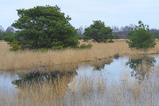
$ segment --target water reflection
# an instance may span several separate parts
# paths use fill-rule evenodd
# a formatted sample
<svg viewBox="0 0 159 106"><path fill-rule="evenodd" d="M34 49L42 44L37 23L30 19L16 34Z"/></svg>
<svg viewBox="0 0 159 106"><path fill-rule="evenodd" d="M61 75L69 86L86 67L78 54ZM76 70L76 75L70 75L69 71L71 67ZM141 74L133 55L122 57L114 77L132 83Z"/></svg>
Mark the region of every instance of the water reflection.
<svg viewBox="0 0 159 106"><path fill-rule="evenodd" d="M74 77L77 75L76 71L69 71L65 72L49 72L45 73L33 72L26 75L19 80L17 81L23 85L21 86L17 85L19 83L13 83L15 84L18 86L19 90L18 95L18 99L24 98L35 102L42 103L40 102L52 103L54 101L60 101L60 100L66 93L68 88L68 84L73 81ZM36 100L35 98L36 96ZM30 95L27 95L28 94Z"/></svg>
<svg viewBox="0 0 159 106"><path fill-rule="evenodd" d="M22 85L23 86L32 86L32 84L37 84L41 83L40 84L44 82L53 81L57 81L63 77L65 77L69 78L78 74L77 73L76 71L70 71L64 72L66 71L62 72L58 71L50 72L44 72L32 71L34 72L27 73L21 77L17 80L14 80L12 83L18 86L18 87Z"/></svg>
<svg viewBox="0 0 159 106"><path fill-rule="evenodd" d="M140 81L144 80L144 79L149 77L149 73L153 70L153 68L155 65L156 61L154 57L152 56L143 55L141 56L133 56L129 57L129 61L125 64L127 65L132 69L133 69L131 72L131 76L136 78L137 79L142 80Z"/></svg>
<svg viewBox="0 0 159 106"><path fill-rule="evenodd" d="M94 66L94 70L99 71L103 70L105 66L105 65L109 65L113 62L113 58L108 58L110 59L97 60L98 61L91 63L93 64L89 63L86 63L92 66L93 68Z"/></svg>

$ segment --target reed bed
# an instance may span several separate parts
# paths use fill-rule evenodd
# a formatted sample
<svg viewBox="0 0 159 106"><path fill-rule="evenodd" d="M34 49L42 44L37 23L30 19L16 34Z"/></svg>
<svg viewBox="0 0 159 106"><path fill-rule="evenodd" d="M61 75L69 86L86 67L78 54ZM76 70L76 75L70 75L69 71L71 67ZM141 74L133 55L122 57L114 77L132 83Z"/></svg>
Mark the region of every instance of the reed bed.
<svg viewBox="0 0 159 106"><path fill-rule="evenodd" d="M124 81L122 80L118 83L113 82L109 86L107 80L103 79L99 76L94 77L93 75L91 79L89 79L86 77L81 77L80 80L73 77L64 77L58 80L58 83L56 82L53 83L51 82L44 83L40 85L34 84L33 83L31 87L21 86L17 92L14 93L13 92L11 96L5 87L5 89L0 88L0 105L3 106L47 106L98 106L151 106L158 106L159 104L158 100L159 96L159 73L157 70L150 73L149 78L144 80L145 81L140 82L137 80L130 80L126 73L122 73L121 79L125 78L124 79Z"/></svg>
<svg viewBox="0 0 159 106"><path fill-rule="evenodd" d="M117 40L113 40L116 42L112 43L98 43L90 41L86 42L88 44L89 43L90 43L94 46L90 49L79 50L77 49L73 49L59 50L55 51L51 50L47 52L34 51L30 50L20 51L15 52L9 51L9 45L7 45L7 43L3 41L0 42L0 69L2 70L6 70L25 69L30 69L31 67L48 66L57 64L61 65L63 64L85 62L89 62L103 59L107 59L114 56L115 54L119 54L121 56L126 55L130 55L149 54L154 54L159 53L159 44L158 40L156 40L157 44L154 49L142 50L130 49L124 39L121 39ZM86 43L80 40L80 44Z"/></svg>

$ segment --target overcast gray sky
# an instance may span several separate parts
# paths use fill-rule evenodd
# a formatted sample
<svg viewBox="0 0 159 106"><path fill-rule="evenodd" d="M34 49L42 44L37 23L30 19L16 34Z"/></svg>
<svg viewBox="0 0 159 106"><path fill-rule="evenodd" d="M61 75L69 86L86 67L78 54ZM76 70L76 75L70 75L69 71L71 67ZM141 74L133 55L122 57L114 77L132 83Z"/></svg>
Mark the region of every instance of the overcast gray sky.
<svg viewBox="0 0 159 106"><path fill-rule="evenodd" d="M28 0L0 0L0 26L4 27L5 30L8 26L10 26L16 19L17 21L19 17L18 17L16 9L23 9L21 8L27 9L32 8L36 6L43 6L48 5L53 6L57 5L61 8L61 12L65 13L65 15L69 15L72 19L70 22L75 28L79 28L81 26L85 27L85 26L89 27L88 26L93 23L93 20L100 20L104 22L106 26L114 26L114 25L119 27L124 26L131 24L135 24L137 25L139 20L140 20L145 24L149 25L151 29L152 28L156 28L159 29L159 0L77 0Z"/></svg>

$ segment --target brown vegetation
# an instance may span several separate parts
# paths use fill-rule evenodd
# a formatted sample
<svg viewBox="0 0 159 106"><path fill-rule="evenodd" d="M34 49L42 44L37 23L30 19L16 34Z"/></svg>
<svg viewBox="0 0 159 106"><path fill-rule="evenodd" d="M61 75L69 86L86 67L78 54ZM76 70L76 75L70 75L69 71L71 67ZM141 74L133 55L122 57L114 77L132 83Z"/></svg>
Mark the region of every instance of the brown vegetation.
<svg viewBox="0 0 159 106"><path fill-rule="evenodd" d="M64 50L54 51L51 50L47 52L33 51L28 50L24 51L19 51L15 52L9 51L9 45L7 45L7 43L3 41L0 42L0 69L5 70L24 69L29 69L33 67L46 66L55 65L59 64L59 65L63 64L72 63L89 62L103 59L107 59L114 56L115 54L119 54L121 56L126 55L130 55L149 54L154 54L159 53L159 43L157 39L157 44L154 49L142 50L130 49L124 39L118 39L120 40L115 40L114 39L115 43L98 43L90 41L86 42L87 44L90 43L94 46L90 49L79 50L77 49L68 49ZM81 44L85 42L81 41L80 40Z"/></svg>

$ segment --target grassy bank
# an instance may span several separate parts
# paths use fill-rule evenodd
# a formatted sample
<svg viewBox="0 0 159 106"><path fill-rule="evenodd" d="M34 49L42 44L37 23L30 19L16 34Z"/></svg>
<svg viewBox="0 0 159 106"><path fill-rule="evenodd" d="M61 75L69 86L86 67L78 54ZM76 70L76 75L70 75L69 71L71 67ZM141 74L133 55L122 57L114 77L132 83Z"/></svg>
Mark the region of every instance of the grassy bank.
<svg viewBox="0 0 159 106"><path fill-rule="evenodd" d="M107 58L113 57L115 54L119 54L120 56L125 55L129 55L148 54L153 54L159 53L159 44L158 40L156 40L157 44L155 47L155 48L147 50L147 51L142 50L130 49L125 41L126 40L118 39L120 40L115 40L115 42L113 43L95 43L91 41L87 42L90 43L94 46L90 49L85 49L81 50L75 49L68 49L61 51L55 51L41 52L29 51L31 50L13 52L9 51L9 45L6 44L8 43L1 41L0 44L0 69L5 70L12 70L22 68L30 68L35 66L37 67L41 66L45 66L57 64L61 64L74 63L90 61L94 61L102 59ZM82 43L84 42L80 41L82 45Z"/></svg>

